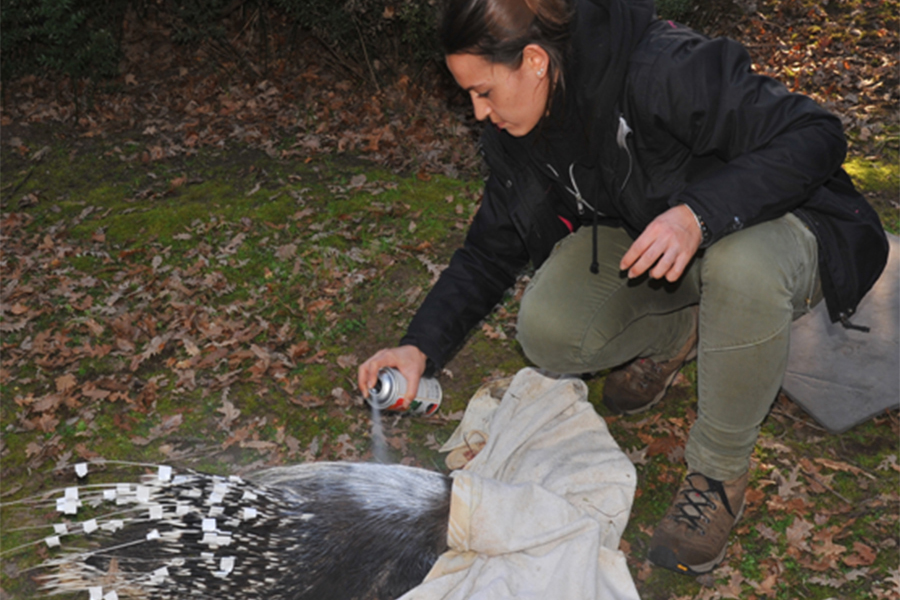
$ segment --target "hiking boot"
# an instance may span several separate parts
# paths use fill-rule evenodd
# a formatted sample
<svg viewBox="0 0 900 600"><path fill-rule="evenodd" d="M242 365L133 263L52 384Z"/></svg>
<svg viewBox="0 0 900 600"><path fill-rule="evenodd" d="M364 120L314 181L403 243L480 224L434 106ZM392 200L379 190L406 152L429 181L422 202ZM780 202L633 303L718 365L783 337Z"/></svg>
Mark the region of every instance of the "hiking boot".
<svg viewBox="0 0 900 600"><path fill-rule="evenodd" d="M717 566L724 557L730 532L742 513L744 505L744 496L748 481L748 474L731 481L722 482L708 478L696 471L687 475L666 514L655 530L650 543L649 559L656 565L684 574L697 575L709 572Z"/></svg>
<svg viewBox="0 0 900 600"><path fill-rule="evenodd" d="M649 409L661 400L684 364L696 357L697 353L698 335L697 325L698 309L694 306L693 311L694 325L688 338L676 356L664 362L658 362L648 359L636 359L624 367L614 371L607 376L603 392L603 403L615 414L635 414Z"/></svg>

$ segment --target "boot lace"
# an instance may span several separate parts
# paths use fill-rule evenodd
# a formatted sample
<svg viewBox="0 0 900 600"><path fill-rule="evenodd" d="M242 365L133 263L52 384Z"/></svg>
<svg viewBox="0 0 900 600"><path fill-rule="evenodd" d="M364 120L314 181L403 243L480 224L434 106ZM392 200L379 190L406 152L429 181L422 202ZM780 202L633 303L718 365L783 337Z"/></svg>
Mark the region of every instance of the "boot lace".
<svg viewBox="0 0 900 600"><path fill-rule="evenodd" d="M692 473L686 477L685 484L678 494L683 498L673 504L677 512L669 517L674 520L683 523L690 529L698 531L701 535L705 535L705 525L709 524L710 520L705 511L715 511L718 507L717 501L721 501L728 512L734 516L721 482L707 478L699 473ZM694 481L698 477L707 484L704 488L697 487Z"/></svg>

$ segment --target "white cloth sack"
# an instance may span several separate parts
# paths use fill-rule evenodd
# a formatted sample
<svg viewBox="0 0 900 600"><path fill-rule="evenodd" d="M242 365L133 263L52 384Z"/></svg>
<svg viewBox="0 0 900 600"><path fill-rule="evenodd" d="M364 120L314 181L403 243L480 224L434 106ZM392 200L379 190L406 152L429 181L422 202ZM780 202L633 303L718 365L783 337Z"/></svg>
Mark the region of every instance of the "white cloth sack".
<svg viewBox="0 0 900 600"><path fill-rule="evenodd" d="M587 386L579 379L549 377L531 368L519 371L488 421L482 405L479 409L478 427L487 425L488 443L465 468L454 472L448 540L450 550L440 557L422 584L404 595L401 600L484 600L506 598L532 598L544 600L639 599L619 543L630 514L636 483L636 471L609 433L605 422L587 401ZM456 439L465 439L464 431Z"/></svg>

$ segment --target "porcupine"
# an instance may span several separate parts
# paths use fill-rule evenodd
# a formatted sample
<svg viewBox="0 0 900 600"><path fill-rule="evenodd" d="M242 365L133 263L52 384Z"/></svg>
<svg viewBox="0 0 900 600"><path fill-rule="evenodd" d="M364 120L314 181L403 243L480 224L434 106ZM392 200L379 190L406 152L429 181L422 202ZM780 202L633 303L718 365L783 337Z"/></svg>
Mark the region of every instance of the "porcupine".
<svg viewBox="0 0 900 600"><path fill-rule="evenodd" d="M327 600L385 600L398 597L421 582L447 544L451 478L437 472L397 465L331 462L271 468L247 478L215 476L194 472L172 476L146 476L141 484L111 484L96 491L93 486L85 486L86 495L68 489L56 506L62 512L73 513L76 505L112 503L125 508L98 521L88 520L73 528L75 535L98 542L98 547L80 551L69 551L44 563L52 572L43 578L43 590L50 595L85 590L94 598L206 599Z"/></svg>

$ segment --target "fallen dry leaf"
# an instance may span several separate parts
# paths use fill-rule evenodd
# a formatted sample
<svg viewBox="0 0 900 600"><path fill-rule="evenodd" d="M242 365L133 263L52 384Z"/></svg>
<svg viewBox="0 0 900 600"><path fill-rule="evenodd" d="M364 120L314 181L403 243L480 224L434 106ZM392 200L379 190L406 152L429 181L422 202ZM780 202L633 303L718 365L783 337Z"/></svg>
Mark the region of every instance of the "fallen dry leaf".
<svg viewBox="0 0 900 600"><path fill-rule="evenodd" d="M842 562L848 566L853 567L867 566L873 564L877 558L877 554L875 550L869 546L856 540L853 544L853 553L843 557Z"/></svg>
<svg viewBox="0 0 900 600"><path fill-rule="evenodd" d="M226 399L224 399L221 408L220 406L216 411L223 414L223 418L219 420L219 428L225 430L230 430L232 423L240 416L241 411L235 407L233 403Z"/></svg>
<svg viewBox="0 0 900 600"><path fill-rule="evenodd" d="M815 526L800 517L796 517L791 525L786 529L785 537L789 547L796 552L805 551L809 551L809 546L807 540Z"/></svg>
<svg viewBox="0 0 900 600"><path fill-rule="evenodd" d="M29 312L29 307L21 303L17 303L10 307L9 312L14 315L18 316Z"/></svg>
<svg viewBox="0 0 900 600"><path fill-rule="evenodd" d="M359 362L358 357L354 354L349 354L345 355L337 356L336 362L339 367L344 369L356 366Z"/></svg>
<svg viewBox="0 0 900 600"><path fill-rule="evenodd" d="M68 373L63 375L56 378L56 387L57 391L61 393L65 393L73 389L77 384L77 378L72 374Z"/></svg>

